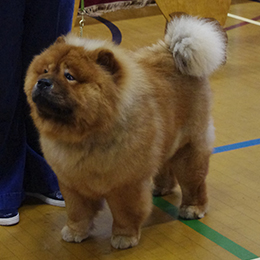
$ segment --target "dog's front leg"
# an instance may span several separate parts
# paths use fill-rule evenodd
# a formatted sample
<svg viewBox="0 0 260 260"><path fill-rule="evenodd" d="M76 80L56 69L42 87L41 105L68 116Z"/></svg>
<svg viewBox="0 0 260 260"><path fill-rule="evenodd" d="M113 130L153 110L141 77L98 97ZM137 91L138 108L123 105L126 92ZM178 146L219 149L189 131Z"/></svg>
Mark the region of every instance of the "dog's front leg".
<svg viewBox="0 0 260 260"><path fill-rule="evenodd" d="M103 199L91 199L81 195L76 191L67 187L59 182L60 189L62 193L65 200L68 219L67 224L63 228L61 232L62 237L64 241L71 242L80 242L88 237L89 232L93 225L93 220L99 210L101 210L103 205Z"/></svg>
<svg viewBox="0 0 260 260"><path fill-rule="evenodd" d="M135 246L138 244L140 237L141 231L141 227L143 223L151 212L152 205L151 186L150 180L136 180L136 182L128 184L121 187L110 192L106 198L109 206L111 210L113 217L113 225L112 232L111 243L114 248L120 249L124 249Z"/></svg>

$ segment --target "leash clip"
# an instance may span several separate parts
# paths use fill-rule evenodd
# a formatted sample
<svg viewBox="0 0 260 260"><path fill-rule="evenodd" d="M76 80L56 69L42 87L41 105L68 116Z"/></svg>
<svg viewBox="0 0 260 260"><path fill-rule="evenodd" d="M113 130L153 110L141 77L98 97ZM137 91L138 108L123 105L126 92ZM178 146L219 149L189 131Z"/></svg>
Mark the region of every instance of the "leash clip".
<svg viewBox="0 0 260 260"><path fill-rule="evenodd" d="M80 37L83 37L83 29L85 24L85 20L83 14L82 17L80 21L79 20L80 32Z"/></svg>

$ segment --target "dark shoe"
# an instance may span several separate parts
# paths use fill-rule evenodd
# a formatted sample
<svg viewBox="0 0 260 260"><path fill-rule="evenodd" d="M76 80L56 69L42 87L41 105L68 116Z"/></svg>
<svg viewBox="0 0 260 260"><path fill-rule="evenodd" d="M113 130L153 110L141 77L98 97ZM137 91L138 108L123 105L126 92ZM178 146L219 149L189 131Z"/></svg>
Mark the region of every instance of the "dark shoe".
<svg viewBox="0 0 260 260"><path fill-rule="evenodd" d="M45 203L50 205L62 207L65 207L65 202L62 195L60 191L54 191L56 192L46 193L26 193L26 195L31 196L37 198L41 200Z"/></svg>
<svg viewBox="0 0 260 260"><path fill-rule="evenodd" d="M18 223L19 223L19 215L18 210L0 210L0 225L5 226L9 226L14 225Z"/></svg>

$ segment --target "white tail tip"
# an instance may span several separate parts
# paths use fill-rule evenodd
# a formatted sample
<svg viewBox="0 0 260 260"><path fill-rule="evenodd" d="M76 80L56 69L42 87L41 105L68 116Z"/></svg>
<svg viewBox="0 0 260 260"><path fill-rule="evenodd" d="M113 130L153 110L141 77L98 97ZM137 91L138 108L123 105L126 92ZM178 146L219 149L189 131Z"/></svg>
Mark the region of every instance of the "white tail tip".
<svg viewBox="0 0 260 260"><path fill-rule="evenodd" d="M226 34L218 22L212 19L202 18L198 18L187 15L182 15L181 17L177 17L168 23L167 29L165 37L165 41L173 55L176 65L181 72L181 73L193 76L200 77L208 76L220 66L225 63L226 57L226 52L227 38Z"/></svg>

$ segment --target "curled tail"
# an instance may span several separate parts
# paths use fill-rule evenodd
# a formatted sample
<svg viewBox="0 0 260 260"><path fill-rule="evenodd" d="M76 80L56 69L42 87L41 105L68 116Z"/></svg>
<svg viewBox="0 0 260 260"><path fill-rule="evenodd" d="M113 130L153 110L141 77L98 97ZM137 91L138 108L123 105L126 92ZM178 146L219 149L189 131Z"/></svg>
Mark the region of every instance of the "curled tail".
<svg viewBox="0 0 260 260"><path fill-rule="evenodd" d="M165 38L165 42L173 54L176 65L180 71L184 74L199 77L209 76L214 71L221 65L225 63L226 57L227 35L216 20L205 18L197 18L185 14L174 18L168 23Z"/></svg>

